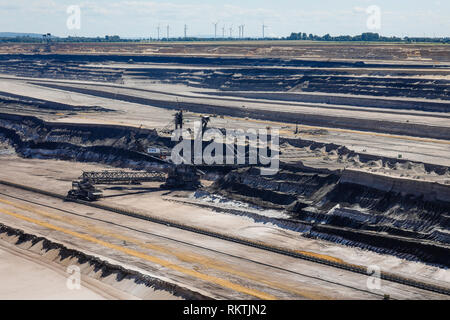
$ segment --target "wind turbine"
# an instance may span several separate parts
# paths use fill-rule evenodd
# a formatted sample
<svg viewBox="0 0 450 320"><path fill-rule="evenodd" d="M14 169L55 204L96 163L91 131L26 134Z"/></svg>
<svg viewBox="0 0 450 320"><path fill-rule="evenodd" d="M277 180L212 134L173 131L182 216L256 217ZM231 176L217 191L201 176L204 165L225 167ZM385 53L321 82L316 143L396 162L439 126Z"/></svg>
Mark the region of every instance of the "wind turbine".
<svg viewBox="0 0 450 320"><path fill-rule="evenodd" d="M225 28L226 30L225 26L225 24L222 28L222 38L225 38Z"/></svg>
<svg viewBox="0 0 450 320"><path fill-rule="evenodd" d="M244 37L245 24L241 25L241 38L245 38Z"/></svg>
<svg viewBox="0 0 450 320"><path fill-rule="evenodd" d="M170 30L170 25L167 25L167 41L169 41L169 36L170 32L169 34Z"/></svg>
<svg viewBox="0 0 450 320"><path fill-rule="evenodd" d="M157 38L159 42L160 39L160 25L158 25L157 28Z"/></svg>
<svg viewBox="0 0 450 320"><path fill-rule="evenodd" d="M233 25L231 25L230 29L229 27L230 33L230 38L233 38Z"/></svg>
<svg viewBox="0 0 450 320"><path fill-rule="evenodd" d="M217 30L218 22L214 22L213 24L215 29L215 40L217 37Z"/></svg>
<svg viewBox="0 0 450 320"><path fill-rule="evenodd" d="M265 37L265 29L269 27L263 23L262 28L262 32L263 40Z"/></svg>
<svg viewBox="0 0 450 320"><path fill-rule="evenodd" d="M187 33L188 27L185 23L184 30L184 37L186 40L187 36Z"/></svg>

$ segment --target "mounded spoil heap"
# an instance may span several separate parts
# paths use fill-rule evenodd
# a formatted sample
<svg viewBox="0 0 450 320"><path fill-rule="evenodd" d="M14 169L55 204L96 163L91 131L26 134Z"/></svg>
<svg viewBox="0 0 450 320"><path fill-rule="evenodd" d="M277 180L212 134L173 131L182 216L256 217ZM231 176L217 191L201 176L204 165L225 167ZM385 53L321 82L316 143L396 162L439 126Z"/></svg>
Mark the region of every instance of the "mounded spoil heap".
<svg viewBox="0 0 450 320"><path fill-rule="evenodd" d="M304 236L318 238L384 253L393 254L405 259L439 265L446 267L450 266L450 187L433 183L395 178L356 171L331 171L308 168L285 167L275 176L261 176L258 168L235 170L219 180L209 190L232 199L249 202L263 208L280 209L290 213L293 221L306 226Z"/></svg>
<svg viewBox="0 0 450 320"><path fill-rule="evenodd" d="M131 55L76 55L60 54L8 55L0 54L0 73L23 77L94 81L98 82L123 83L128 79L153 81L165 83L184 84L193 87L215 89L226 92L235 91L299 92L337 94L366 95L384 97L402 97L450 100L450 82L447 77L449 73L448 64L394 63L364 63L360 61L348 62L270 58L192 57ZM130 61L142 64L146 67L135 67ZM175 64L176 67L163 67L168 64ZM119 68L113 64L123 64ZM151 66L158 63L159 67ZM94 65L101 64L101 68Z"/></svg>

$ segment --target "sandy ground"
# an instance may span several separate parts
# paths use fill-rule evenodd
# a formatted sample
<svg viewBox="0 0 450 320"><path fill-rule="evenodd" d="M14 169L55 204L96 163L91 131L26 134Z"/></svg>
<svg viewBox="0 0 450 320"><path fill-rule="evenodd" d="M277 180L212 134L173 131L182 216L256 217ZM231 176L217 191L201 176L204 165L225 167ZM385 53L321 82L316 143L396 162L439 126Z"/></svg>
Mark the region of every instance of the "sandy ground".
<svg viewBox="0 0 450 320"><path fill-rule="evenodd" d="M109 299L112 297L101 290L90 285L88 289L82 283L80 289L71 290L67 287L68 273L64 274L63 270L54 266L50 266L49 261L43 261L40 257L7 244L0 241L0 280L1 284L0 295L0 300L39 300L43 299L50 300L100 300ZM105 289L104 285L101 289Z"/></svg>

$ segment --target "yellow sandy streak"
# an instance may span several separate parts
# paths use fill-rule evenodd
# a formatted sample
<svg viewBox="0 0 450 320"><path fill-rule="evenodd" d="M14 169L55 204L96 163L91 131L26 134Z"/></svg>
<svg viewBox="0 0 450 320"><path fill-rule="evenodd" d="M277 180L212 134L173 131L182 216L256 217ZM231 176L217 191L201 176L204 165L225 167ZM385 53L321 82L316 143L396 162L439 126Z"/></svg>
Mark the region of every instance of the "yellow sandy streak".
<svg viewBox="0 0 450 320"><path fill-rule="evenodd" d="M347 263L341 259L331 256L327 255L310 252L297 250L296 252L300 254L305 255L307 256L321 259L337 263L341 263L342 264Z"/></svg>
<svg viewBox="0 0 450 320"><path fill-rule="evenodd" d="M51 224L46 222L31 218L2 209L0 209L0 212L19 219L47 228L64 233L83 240L103 246L107 248L113 249L121 252L162 266L185 274L193 277L219 285L226 288L262 299L267 300L277 300L275 296L239 285L223 279L208 275L176 265L166 260L151 256L141 252L100 240L91 236L83 234L60 227Z"/></svg>
<svg viewBox="0 0 450 320"><path fill-rule="evenodd" d="M322 294L304 289L300 290L294 287L275 282L250 274L235 269L231 266L224 263L219 263L215 260L211 259L207 257L185 252L181 253L173 249L168 249L155 245L142 242L136 239L113 233L92 225L88 223L73 219L69 217L62 217L45 212L26 205L19 204L0 198L0 202L17 208L36 213L36 214L64 222L70 222L71 224L83 227L94 233L115 238L120 240L129 242L144 248L175 256L181 261L200 264L210 268L222 271L245 278L265 284L273 288L276 288L302 296L306 298L320 300L329 299L329 297Z"/></svg>

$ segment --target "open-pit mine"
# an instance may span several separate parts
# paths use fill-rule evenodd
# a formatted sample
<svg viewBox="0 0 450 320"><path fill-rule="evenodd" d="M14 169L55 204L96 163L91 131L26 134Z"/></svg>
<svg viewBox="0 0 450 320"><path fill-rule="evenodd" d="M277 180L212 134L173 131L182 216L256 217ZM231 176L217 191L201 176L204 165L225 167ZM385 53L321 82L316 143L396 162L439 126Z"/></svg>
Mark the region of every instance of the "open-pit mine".
<svg viewBox="0 0 450 320"><path fill-rule="evenodd" d="M276 299L291 300L314 299L450 299L450 85L450 45L441 44L350 44L278 41L221 43L96 43L10 44L0 44L0 278L0 299ZM245 161L229 161L213 164L183 155L184 163L173 162L173 152L181 141L189 146L195 144L196 123L202 132L267 132L271 139L277 131L277 144L256 144L255 152L266 152L269 159L276 154L277 168L270 174L264 174L268 164L260 158L251 164L251 139L215 140L202 135L199 148L202 153L214 144L216 150L240 150ZM180 127L191 136L175 141L174 134ZM81 288L73 290L78 281L67 282L78 275Z"/></svg>

